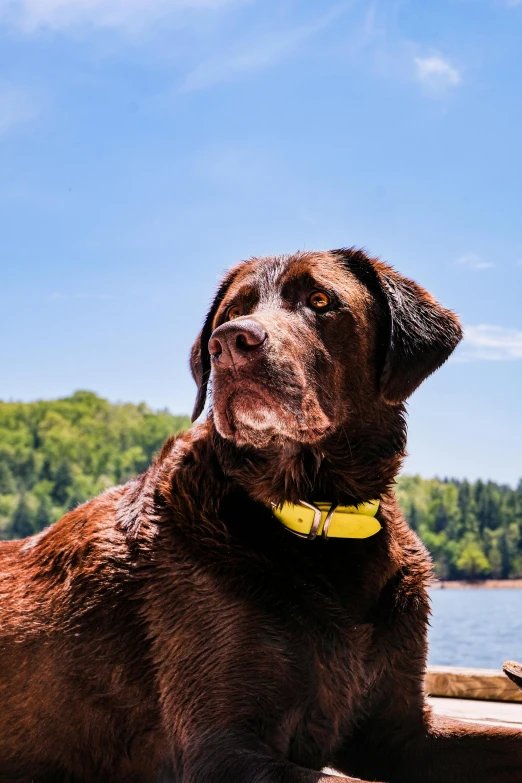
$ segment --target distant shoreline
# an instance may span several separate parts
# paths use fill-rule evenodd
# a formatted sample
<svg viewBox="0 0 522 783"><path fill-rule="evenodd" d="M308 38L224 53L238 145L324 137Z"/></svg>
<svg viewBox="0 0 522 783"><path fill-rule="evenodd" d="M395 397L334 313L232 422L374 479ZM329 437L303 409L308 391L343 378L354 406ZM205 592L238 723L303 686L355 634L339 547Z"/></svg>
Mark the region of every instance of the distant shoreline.
<svg viewBox="0 0 522 783"><path fill-rule="evenodd" d="M507 579L503 580L488 579L472 582L457 580L434 581L431 585L431 589L499 589L503 588L518 589L522 589L522 579Z"/></svg>

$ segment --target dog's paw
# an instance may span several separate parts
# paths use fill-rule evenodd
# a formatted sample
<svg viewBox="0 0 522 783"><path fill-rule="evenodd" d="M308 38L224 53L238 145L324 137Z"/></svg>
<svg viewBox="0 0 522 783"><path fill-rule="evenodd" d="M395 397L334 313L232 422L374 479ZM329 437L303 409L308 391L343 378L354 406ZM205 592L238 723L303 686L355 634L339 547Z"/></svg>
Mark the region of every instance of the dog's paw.
<svg viewBox="0 0 522 783"><path fill-rule="evenodd" d="M503 670L506 675L520 688L522 688L522 664L512 661L508 661L503 664Z"/></svg>

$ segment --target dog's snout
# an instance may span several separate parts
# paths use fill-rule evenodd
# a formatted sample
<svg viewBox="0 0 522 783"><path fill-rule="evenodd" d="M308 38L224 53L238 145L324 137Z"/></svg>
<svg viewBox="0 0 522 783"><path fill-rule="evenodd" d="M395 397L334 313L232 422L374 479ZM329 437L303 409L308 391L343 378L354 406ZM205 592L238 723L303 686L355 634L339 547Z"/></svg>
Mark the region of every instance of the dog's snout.
<svg viewBox="0 0 522 783"><path fill-rule="evenodd" d="M209 351L213 359L218 362L220 367L238 367L255 358L260 353L260 349L267 339L267 334L265 330L258 322L251 319L237 319L221 325L214 332L209 342Z"/></svg>

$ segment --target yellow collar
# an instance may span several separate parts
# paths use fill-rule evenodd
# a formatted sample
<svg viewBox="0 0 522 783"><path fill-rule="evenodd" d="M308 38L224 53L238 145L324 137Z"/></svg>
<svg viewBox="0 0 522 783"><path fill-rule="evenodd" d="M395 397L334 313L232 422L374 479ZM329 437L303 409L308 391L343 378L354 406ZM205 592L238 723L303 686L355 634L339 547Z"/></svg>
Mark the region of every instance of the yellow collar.
<svg viewBox="0 0 522 783"><path fill-rule="evenodd" d="M285 502L281 508L272 504L272 510L277 519L288 529L298 536L312 540L321 534L323 538L335 537L340 538L357 538L361 539L371 537L381 529L381 525L375 517L379 507L379 499L356 506L338 506L320 502L315 505L302 501L295 505Z"/></svg>

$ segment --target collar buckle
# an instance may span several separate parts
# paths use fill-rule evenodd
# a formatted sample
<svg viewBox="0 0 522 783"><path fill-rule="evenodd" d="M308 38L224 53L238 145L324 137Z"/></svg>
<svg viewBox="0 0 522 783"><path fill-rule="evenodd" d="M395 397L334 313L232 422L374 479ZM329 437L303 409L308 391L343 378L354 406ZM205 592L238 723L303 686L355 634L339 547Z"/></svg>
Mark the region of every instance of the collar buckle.
<svg viewBox="0 0 522 783"><path fill-rule="evenodd" d="M321 524L322 516L322 511L315 505L299 499L299 504L313 511L314 513L314 518L309 533L302 533L289 528L290 532L302 539L313 540L318 536L318 532ZM332 504L328 512L322 529L321 534L324 539L328 539L328 530L334 514L339 504ZM272 507L277 508L276 504L272 502Z"/></svg>
<svg viewBox="0 0 522 783"><path fill-rule="evenodd" d="M325 540L328 539L328 531L331 521L336 510L339 504L332 504L328 512L323 526L322 535Z"/></svg>

